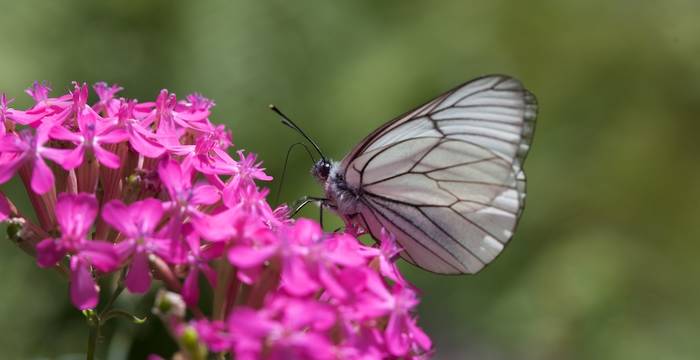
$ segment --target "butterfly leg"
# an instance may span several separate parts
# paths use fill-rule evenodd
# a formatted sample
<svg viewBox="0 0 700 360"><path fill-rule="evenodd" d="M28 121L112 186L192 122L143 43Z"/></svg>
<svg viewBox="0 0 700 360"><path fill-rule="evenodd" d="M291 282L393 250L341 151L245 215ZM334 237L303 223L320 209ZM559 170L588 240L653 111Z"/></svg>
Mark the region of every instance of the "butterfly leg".
<svg viewBox="0 0 700 360"><path fill-rule="evenodd" d="M328 199L320 197L317 197L305 196L295 202L294 209L294 210L291 215L293 217L303 208L310 203L316 202L320 202L321 206L323 206Z"/></svg>
<svg viewBox="0 0 700 360"><path fill-rule="evenodd" d="M323 218L323 211L325 204L324 200L323 202L322 200L319 205L319 222L322 230L324 229Z"/></svg>

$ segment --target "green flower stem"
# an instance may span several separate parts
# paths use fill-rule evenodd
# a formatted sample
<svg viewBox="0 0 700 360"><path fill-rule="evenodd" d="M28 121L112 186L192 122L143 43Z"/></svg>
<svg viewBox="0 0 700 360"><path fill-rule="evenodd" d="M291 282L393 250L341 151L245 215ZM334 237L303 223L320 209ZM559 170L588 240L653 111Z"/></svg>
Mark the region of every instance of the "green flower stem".
<svg viewBox="0 0 700 360"><path fill-rule="evenodd" d="M123 291L124 289L123 281L122 283L121 278L115 290L112 294L110 298L102 311L101 310L100 316L104 315L107 311L111 309L112 306L116 300L120 295Z"/></svg>
<svg viewBox="0 0 700 360"><path fill-rule="evenodd" d="M100 328L100 321L99 316L92 310L86 310L86 314L89 327L89 332L88 345L86 357L87 360L94 360L97 344L99 338Z"/></svg>
<svg viewBox="0 0 700 360"><path fill-rule="evenodd" d="M82 313L86 316L89 328L88 346L86 356L86 360L92 360L94 359L102 325L111 318L117 315L121 315L121 313L117 314L111 308L124 289L123 278L124 280L125 270L123 270L119 273L119 277L116 288L103 308L98 314L95 310L86 310Z"/></svg>

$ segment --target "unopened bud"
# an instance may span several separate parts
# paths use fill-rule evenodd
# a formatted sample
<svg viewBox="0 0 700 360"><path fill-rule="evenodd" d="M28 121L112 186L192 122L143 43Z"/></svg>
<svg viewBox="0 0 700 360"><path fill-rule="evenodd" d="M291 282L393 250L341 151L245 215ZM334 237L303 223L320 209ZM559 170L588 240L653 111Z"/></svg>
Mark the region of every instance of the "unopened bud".
<svg viewBox="0 0 700 360"><path fill-rule="evenodd" d="M183 350L189 355L189 358L195 360L206 359L207 353L207 349L205 345L201 343L197 332L194 328L190 326L186 326L182 331L180 335L179 341L181 345Z"/></svg>
<svg viewBox="0 0 700 360"><path fill-rule="evenodd" d="M186 304L180 295L176 293L161 289L157 294L152 311L155 314L159 316L169 317L173 316L179 318L184 318L186 309Z"/></svg>
<svg viewBox="0 0 700 360"><path fill-rule="evenodd" d="M6 231L9 239L14 242L18 243L22 241L22 234L26 221L22 218L11 218L7 220L7 226Z"/></svg>

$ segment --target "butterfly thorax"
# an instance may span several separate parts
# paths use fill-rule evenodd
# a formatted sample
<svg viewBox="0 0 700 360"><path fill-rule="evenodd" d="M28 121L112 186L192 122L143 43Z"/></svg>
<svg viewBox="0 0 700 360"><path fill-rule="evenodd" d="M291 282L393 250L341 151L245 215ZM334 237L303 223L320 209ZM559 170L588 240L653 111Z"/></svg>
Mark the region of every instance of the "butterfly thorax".
<svg viewBox="0 0 700 360"><path fill-rule="evenodd" d="M321 159L312 167L312 174L317 180L323 184L327 199L325 205L334 210L342 216L349 216L357 213L357 206L360 196L359 190L348 185L342 173L338 163L332 162L327 159Z"/></svg>

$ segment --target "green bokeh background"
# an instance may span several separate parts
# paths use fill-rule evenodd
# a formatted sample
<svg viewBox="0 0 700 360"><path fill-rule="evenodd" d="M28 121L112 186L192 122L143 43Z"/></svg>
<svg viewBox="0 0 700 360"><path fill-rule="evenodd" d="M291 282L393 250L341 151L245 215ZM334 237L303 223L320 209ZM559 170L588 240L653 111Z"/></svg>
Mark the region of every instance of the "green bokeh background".
<svg viewBox="0 0 700 360"><path fill-rule="evenodd" d="M275 103L309 131L327 153L338 159L369 131L396 115L461 82L486 73L506 73L520 78L537 96L541 105L534 143L526 165L529 183L528 204L513 242L498 260L478 276L442 277L406 267L407 276L423 290L420 321L434 339L438 359L697 359L700 355L700 267L697 259L700 248L700 169L698 165L700 113L700 3L694 0L650 1L357 1L349 2L297 1L0 1L0 88L25 106L31 103L21 92L36 79L51 81L57 93L68 90L71 80L118 83L127 89L124 95L148 101L163 87L183 95L197 90L218 102L212 120L230 125L237 147L257 152L272 175L280 176L285 151L299 137L278 123L266 104ZM66 284L54 273L40 269L7 240L0 242L0 358L81 358L88 332L80 314L69 306ZM153 350L167 355L174 347L155 318L149 325L137 326L121 321L107 328L108 342L100 345L103 359L142 358ZM321 192L308 173L309 159L301 152L293 155L283 195L285 201ZM146 315L150 300L126 296L120 305ZM1 188L21 200L24 191L14 182Z"/></svg>

